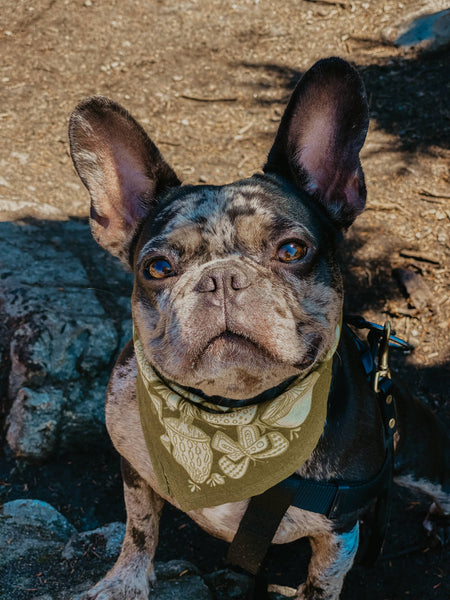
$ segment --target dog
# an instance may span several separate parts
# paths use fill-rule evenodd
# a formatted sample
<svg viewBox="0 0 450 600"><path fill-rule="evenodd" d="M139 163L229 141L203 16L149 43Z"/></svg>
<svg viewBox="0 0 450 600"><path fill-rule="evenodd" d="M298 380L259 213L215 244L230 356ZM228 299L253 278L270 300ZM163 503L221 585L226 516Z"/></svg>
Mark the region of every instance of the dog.
<svg viewBox="0 0 450 600"><path fill-rule="evenodd" d="M90 224L95 241L135 271L132 301L134 336L121 353L111 376L106 399L106 423L112 441L121 456L128 525L121 553L113 569L83 597L87 600L145 600L154 581L153 560L158 538L158 524L164 501L185 509L194 521L214 536L232 542L250 498L281 479L286 468L307 479L365 481L377 475L386 457L382 421L352 337L341 325L343 286L335 252L343 233L364 209L366 190L359 155L368 129L368 107L363 84L356 70L340 58L319 60L300 80L285 111L262 173L227 185L183 185L144 130L124 108L105 97L91 97L82 102L71 115L69 134L73 163L91 198ZM359 509L337 520L290 505L272 540L277 545L308 536L313 550L306 581L297 589L297 599L334 600L339 597L345 576L353 564L359 541ZM422 490L433 498L435 512L450 513L449 441L442 427L426 407L400 393L396 399L396 481ZM320 397L314 391L331 377Z"/></svg>

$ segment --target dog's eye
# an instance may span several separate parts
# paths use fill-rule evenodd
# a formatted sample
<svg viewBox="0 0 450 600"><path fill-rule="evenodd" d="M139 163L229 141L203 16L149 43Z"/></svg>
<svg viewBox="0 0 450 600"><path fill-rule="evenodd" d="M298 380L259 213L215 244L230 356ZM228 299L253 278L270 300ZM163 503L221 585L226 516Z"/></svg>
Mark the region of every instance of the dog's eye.
<svg viewBox="0 0 450 600"><path fill-rule="evenodd" d="M300 243L294 242L290 242L280 246L278 249L277 254L278 259L282 262L290 262L297 261L303 259L306 255L308 250L306 245Z"/></svg>
<svg viewBox="0 0 450 600"><path fill-rule="evenodd" d="M144 276L148 279L161 279L169 276L173 274L173 269L169 262L163 259L157 259L152 261L145 267L144 272Z"/></svg>

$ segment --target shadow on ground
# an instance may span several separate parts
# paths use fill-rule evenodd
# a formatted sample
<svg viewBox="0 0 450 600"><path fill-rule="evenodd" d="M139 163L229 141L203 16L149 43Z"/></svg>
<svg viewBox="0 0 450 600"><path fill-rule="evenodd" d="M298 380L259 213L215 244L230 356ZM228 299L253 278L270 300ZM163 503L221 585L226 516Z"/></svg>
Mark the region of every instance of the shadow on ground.
<svg viewBox="0 0 450 600"><path fill-rule="evenodd" d="M403 150L424 151L431 146L450 148L450 110L448 100L450 93L450 80L448 76L448 66L450 59L450 48L433 54L426 54L412 58L396 57L381 59L372 64L356 66L365 83L370 109L370 117L376 120L377 124L386 131L397 136ZM257 63L245 62L240 65L270 77L282 90L278 98L269 97L265 92L268 88L273 89L274 83L268 83L266 78L258 84L250 84L257 95L255 102L266 105L276 104L285 105L302 73L289 67L272 63Z"/></svg>

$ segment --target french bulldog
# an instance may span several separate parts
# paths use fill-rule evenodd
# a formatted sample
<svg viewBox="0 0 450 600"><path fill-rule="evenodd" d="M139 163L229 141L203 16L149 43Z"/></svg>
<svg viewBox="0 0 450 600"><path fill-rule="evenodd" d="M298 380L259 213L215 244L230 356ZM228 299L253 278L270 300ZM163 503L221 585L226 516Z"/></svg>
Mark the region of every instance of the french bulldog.
<svg viewBox="0 0 450 600"><path fill-rule="evenodd" d="M341 58L319 60L300 80L285 111L262 173L225 185L183 185L144 130L124 108L107 98L94 96L80 103L71 116L69 134L73 163L91 198L90 228L96 241L135 272L131 309L143 357L167 386L175 385L180 394L195 395L214 407L250 407L277 397L293 381L314 370L331 351L342 315L343 286L335 252L343 233L365 208L366 190L359 155L368 129L368 108L363 84L357 72ZM83 597L87 600L145 600L154 581L153 560L158 539L158 524L164 501L179 507L179 502L162 488L147 447L138 406L136 384L138 369L135 344L131 340L121 353L111 377L106 400L106 423L112 441L121 456L127 518L126 533L120 556L111 571ZM352 337L344 328L334 358L326 418L317 446L297 471L304 479L366 481L378 473L385 458L382 420ZM306 580L297 590L297 599L336 600L340 595L345 575L352 566L358 546L360 510L337 520L290 506L278 527L272 543L281 544L308 536L313 551ZM449 439L428 408L400 393L396 399L396 481L422 490L433 498L435 512L450 512ZM188 510L189 517L211 534L231 543L249 502L245 499Z"/></svg>

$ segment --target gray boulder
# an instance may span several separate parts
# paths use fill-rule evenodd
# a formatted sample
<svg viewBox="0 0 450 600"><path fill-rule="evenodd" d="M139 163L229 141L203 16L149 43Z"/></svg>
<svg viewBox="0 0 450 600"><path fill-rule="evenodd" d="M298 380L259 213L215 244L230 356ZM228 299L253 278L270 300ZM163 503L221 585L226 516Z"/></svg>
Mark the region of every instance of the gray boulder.
<svg viewBox="0 0 450 600"><path fill-rule="evenodd" d="M205 578L208 583L215 591L217 600L238 600L246 597L250 586L250 577L241 573L237 573L229 569L224 569L208 574Z"/></svg>
<svg viewBox="0 0 450 600"><path fill-rule="evenodd" d="M0 586L2 600L80 600L86 591L102 578L113 565L119 554L126 526L118 521L90 531L77 532L64 516L47 503L35 500L16 500L6 503L0 511ZM229 570L223 570L205 575L201 574L196 566L185 560L174 560L155 563L156 583L149 595L149 600L213 600L230 600L244 597L249 585L249 578ZM270 586L270 600L283 600L296 594L293 589Z"/></svg>
<svg viewBox="0 0 450 600"><path fill-rule="evenodd" d="M90 552L94 552L99 556L107 560L117 558L120 552L126 528L125 524L120 522L115 522L93 530L77 533L72 536L62 552L62 557L67 560L71 560L84 556Z"/></svg>
<svg viewBox="0 0 450 600"><path fill-rule="evenodd" d="M133 277L92 241L88 223L70 221L62 223L36 222L31 224L17 223L0 223L0 320L1 324L0 359L2 367L0 379L0 395L8 411L4 435L10 448L16 456L36 460L46 459L57 452L109 444L105 431L103 411L104 397L109 374L120 347L130 333L130 309L129 298Z"/></svg>
<svg viewBox="0 0 450 600"><path fill-rule="evenodd" d="M49 386L36 390L24 387L19 390L13 403L7 419L7 440L10 447L14 452L16 456L24 456L29 458L42 459L50 455L55 451L58 437L58 429L61 418L62 408L64 401L64 395L62 390Z"/></svg>
<svg viewBox="0 0 450 600"><path fill-rule="evenodd" d="M442 50L450 45L450 10L448 4L445 0L414 0L404 5L404 9L401 13L401 19L390 23L384 28L382 34L385 40L407 50L419 50L423 52L434 52Z"/></svg>
<svg viewBox="0 0 450 600"><path fill-rule="evenodd" d="M203 579L199 576L195 575L186 575L176 579L164 580L157 583L154 589L149 595L149 600L178 600L182 599L191 600L213 600L213 595Z"/></svg>
<svg viewBox="0 0 450 600"><path fill-rule="evenodd" d="M15 500L4 504L0 511L0 573L18 562L45 555L59 558L61 552L68 540L76 531L66 518L50 505L44 502L36 500Z"/></svg>
<svg viewBox="0 0 450 600"><path fill-rule="evenodd" d="M432 14L422 14L409 21L399 28L397 39L395 41L396 45L406 47L419 47L424 50L433 51L446 47L450 44L450 9L446 9Z"/></svg>

